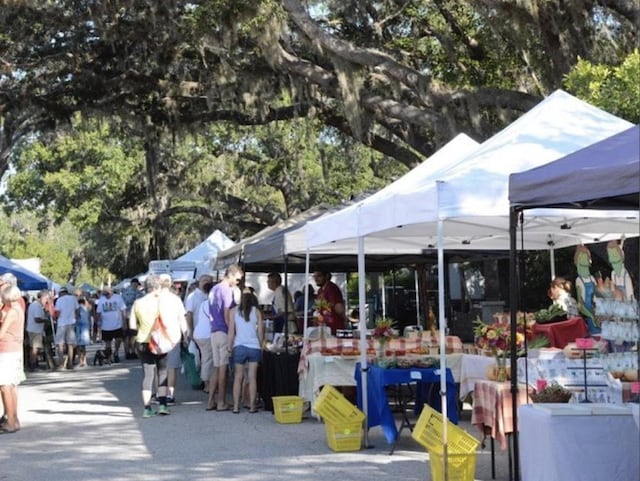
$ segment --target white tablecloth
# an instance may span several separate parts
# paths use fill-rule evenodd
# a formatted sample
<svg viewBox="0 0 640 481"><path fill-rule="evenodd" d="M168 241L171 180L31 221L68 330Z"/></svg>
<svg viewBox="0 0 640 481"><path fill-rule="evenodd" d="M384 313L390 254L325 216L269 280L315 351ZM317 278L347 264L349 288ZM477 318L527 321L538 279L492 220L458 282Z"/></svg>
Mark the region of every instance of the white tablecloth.
<svg viewBox="0 0 640 481"><path fill-rule="evenodd" d="M481 380L487 380L487 368L496 364L495 358L491 357L478 355L464 354L461 360L459 373L453 372L454 378L460 385L459 394L459 399L463 400L469 393L473 391L475 383Z"/></svg>
<svg viewBox="0 0 640 481"><path fill-rule="evenodd" d="M640 438L629 407L598 404L566 404L560 405L542 404L540 405L527 405L519 407L519 435L522 481L637 481L640 477ZM590 414L591 409L601 410L602 414ZM606 411L615 410L624 414L606 414ZM556 410L553 414L545 409Z"/></svg>

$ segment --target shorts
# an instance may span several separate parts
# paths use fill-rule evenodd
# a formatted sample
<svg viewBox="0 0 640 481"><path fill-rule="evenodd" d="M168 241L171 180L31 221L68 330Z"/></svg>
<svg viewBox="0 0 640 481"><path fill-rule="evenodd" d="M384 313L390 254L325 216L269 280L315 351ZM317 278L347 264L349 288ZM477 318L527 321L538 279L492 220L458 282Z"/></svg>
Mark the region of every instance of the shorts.
<svg viewBox="0 0 640 481"><path fill-rule="evenodd" d="M125 329L124 332L125 337L134 337L134 339L137 335L138 330L129 329Z"/></svg>
<svg viewBox="0 0 640 481"><path fill-rule="evenodd" d="M180 369L182 364L181 361L181 342L178 342L167 354L167 368L174 369Z"/></svg>
<svg viewBox="0 0 640 481"><path fill-rule="evenodd" d="M28 336L29 346L32 348L38 349L42 349L44 346L44 334L42 333L32 332L28 332Z"/></svg>
<svg viewBox="0 0 640 481"><path fill-rule="evenodd" d="M123 337L123 332L122 327L118 329L105 331L106 330L102 330L102 341L106 342L110 342L111 340L118 339L122 339Z"/></svg>
<svg viewBox="0 0 640 481"><path fill-rule="evenodd" d="M69 324L62 326L58 325L56 330L55 339L55 344L58 345L67 344L72 345L76 345L76 341L75 324Z"/></svg>
<svg viewBox="0 0 640 481"><path fill-rule="evenodd" d="M23 352L22 350L14 352L0 353L0 386L18 385L25 380L25 376L23 366Z"/></svg>
<svg viewBox="0 0 640 481"><path fill-rule="evenodd" d="M210 377L213 369L212 344L210 338L205 339L194 339L199 349L200 355L200 376L203 381L208 381Z"/></svg>
<svg viewBox="0 0 640 481"><path fill-rule="evenodd" d="M234 346L232 356L234 365L242 365L246 362L253 362L258 363L261 359L262 352L260 349L247 347L247 346L240 345L238 346Z"/></svg>
<svg viewBox="0 0 640 481"><path fill-rule="evenodd" d="M158 361L161 360L166 370L166 359L167 354L154 354L150 351L148 347L148 343L136 343L136 351L137 355L142 364L152 364L157 365Z"/></svg>
<svg viewBox="0 0 640 481"><path fill-rule="evenodd" d="M224 366L229 364L229 356L227 340L228 336L226 332L220 331L216 331L211 334L212 357L213 361L213 366L217 368L218 367Z"/></svg>

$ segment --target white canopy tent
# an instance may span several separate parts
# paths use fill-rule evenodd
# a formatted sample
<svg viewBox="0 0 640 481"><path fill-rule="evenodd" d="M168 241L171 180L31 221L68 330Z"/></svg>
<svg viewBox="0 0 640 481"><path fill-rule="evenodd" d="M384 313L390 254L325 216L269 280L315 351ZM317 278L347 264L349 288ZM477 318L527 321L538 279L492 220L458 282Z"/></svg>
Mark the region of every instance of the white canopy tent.
<svg viewBox="0 0 640 481"><path fill-rule="evenodd" d="M315 242L309 246L322 246L322 249L312 249L313 252L357 253L357 242L333 242L339 240L354 239L369 232L361 232L362 219L370 213L374 213L379 222L389 226L401 214L394 200L397 196L417 191L431 179L436 179L458 162L469 155L481 145L464 134L459 134L428 159L386 187L360 201L311 221L304 227L288 234L286 239L288 252L301 252L307 248L307 239L313 237ZM372 254L397 253L421 253L420 245L403 243L401 238L393 242L372 243L367 245L367 252ZM410 210L403 206L402 211Z"/></svg>
<svg viewBox="0 0 640 481"><path fill-rule="evenodd" d="M557 91L519 119L484 143L469 155L427 179L415 190L400 193L371 202L364 201L349 222L358 226L349 230L338 213L325 216L309 222L307 229L307 245L311 252L357 245L356 237L367 237L367 249L371 238L383 238L397 246L410 246L417 250L435 249L437 245L437 222L439 218L447 219L442 241L445 249L509 249L508 218L509 205L507 191L509 174L536 167L575 151L591 143L628 128L631 124L581 101L562 91ZM525 249L548 249L550 245L558 247L603 240L609 232L618 234L633 227L626 214L607 211L592 211L586 217L569 210L535 210L527 217Z"/></svg>
<svg viewBox="0 0 640 481"><path fill-rule="evenodd" d="M212 267L215 263L220 252L231 247L235 244L231 239L217 228L208 238L186 253L176 259L178 261L195 262L197 267L196 277L206 274L211 273Z"/></svg>

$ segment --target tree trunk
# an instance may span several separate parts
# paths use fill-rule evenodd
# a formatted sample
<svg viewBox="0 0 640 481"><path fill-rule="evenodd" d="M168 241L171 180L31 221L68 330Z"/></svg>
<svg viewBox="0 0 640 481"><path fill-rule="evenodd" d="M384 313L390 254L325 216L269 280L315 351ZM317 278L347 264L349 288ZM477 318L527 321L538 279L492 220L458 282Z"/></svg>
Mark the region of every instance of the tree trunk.
<svg viewBox="0 0 640 481"><path fill-rule="evenodd" d="M169 208L169 198L166 183L160 169L161 157L160 149L161 135L158 129L152 128L146 135L145 149L146 183L153 214L150 220L153 224L152 229L152 235L149 248L150 259L165 259L170 258L170 252L168 238L170 230L170 217L161 214Z"/></svg>

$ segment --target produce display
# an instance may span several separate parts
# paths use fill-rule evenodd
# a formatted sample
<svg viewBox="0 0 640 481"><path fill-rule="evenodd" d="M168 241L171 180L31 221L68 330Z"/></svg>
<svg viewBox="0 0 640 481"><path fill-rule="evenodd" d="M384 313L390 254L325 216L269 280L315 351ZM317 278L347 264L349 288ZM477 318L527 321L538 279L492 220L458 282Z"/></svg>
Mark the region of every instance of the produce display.
<svg viewBox="0 0 640 481"><path fill-rule="evenodd" d="M555 304L552 304L549 308L540 310L535 313L535 318L536 322L542 324L554 322L562 321L567 319L567 314L562 307Z"/></svg>

